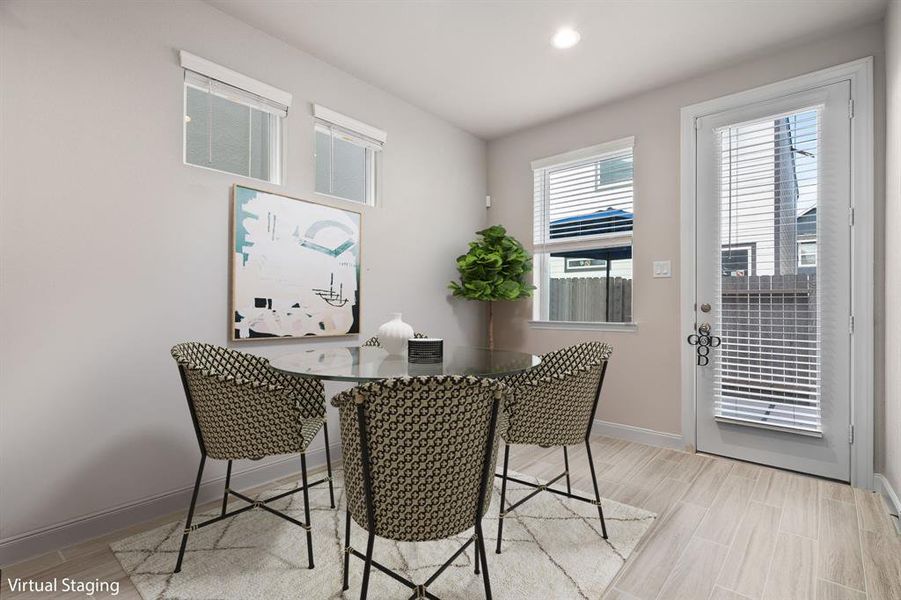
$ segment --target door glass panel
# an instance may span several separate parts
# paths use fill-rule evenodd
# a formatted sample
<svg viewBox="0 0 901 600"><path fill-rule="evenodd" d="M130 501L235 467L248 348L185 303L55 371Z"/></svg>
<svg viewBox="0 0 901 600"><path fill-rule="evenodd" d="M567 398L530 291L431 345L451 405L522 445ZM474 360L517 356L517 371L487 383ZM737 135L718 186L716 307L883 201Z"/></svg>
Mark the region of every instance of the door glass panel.
<svg viewBox="0 0 901 600"><path fill-rule="evenodd" d="M819 308L817 290L817 215L819 172L818 160L822 106L717 128L719 231L717 333L723 340L714 364L714 416L719 420L817 435L821 433Z"/></svg>

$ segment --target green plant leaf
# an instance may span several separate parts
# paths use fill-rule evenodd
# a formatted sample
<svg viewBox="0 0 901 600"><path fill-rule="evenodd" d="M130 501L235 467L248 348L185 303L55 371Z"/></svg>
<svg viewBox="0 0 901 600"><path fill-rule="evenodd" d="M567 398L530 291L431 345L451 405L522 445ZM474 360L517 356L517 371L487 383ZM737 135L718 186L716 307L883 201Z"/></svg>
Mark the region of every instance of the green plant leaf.
<svg viewBox="0 0 901 600"><path fill-rule="evenodd" d="M448 287L455 296L484 301L513 300L530 297L535 287L524 280L532 268L532 260L519 241L506 233L506 229L497 224L477 232L479 239L469 243L469 252L456 258L460 279L449 283Z"/></svg>

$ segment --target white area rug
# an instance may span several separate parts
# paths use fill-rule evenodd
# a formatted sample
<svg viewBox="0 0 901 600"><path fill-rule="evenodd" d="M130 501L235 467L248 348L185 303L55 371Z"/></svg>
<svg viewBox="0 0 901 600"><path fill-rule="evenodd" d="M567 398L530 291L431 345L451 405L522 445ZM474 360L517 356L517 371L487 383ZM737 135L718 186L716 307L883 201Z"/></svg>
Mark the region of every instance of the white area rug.
<svg viewBox="0 0 901 600"><path fill-rule="evenodd" d="M172 575L184 522L173 523L110 544L114 553L145 600L223 600L338 599L359 597L363 561L350 557L350 591L341 594L344 526L343 487L340 471L336 473L336 510L330 509L326 484L311 489L315 570L308 570L305 530L263 510L253 510L191 533L181 573ZM499 500L499 483L497 479L491 508L483 523L493 596L498 599L598 599L655 519L655 514L606 499L603 503L610 540L602 539L596 509L592 505L544 492L515 510L505 523L503 555L494 554ZM462 534L459 539L424 543L402 543L376 538L374 559L405 574L416 583L422 583L469 537ZM443 600L483 598L482 578L473 574L474 545L469 548L428 589ZM373 568L369 597L380 600L409 598L412 591ZM303 521L302 492L271 504L275 508ZM364 550L366 533L354 523L352 527L352 547ZM511 503L528 493L527 487L510 483L507 494ZM291 488L285 486L265 492L262 498ZM199 515L202 520L219 514L215 511ZM239 506L241 501L230 499L230 508ZM515 477L534 480L528 476L511 473Z"/></svg>

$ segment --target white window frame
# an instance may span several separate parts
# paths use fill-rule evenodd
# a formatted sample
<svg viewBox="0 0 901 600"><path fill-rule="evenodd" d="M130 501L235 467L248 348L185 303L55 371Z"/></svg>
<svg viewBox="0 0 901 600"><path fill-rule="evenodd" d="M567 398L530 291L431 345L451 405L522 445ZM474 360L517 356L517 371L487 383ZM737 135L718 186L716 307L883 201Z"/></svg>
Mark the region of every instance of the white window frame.
<svg viewBox="0 0 901 600"><path fill-rule="evenodd" d="M365 198L363 202L333 193L334 155L329 157L329 193L318 191L318 181L314 181L314 192L318 195L366 206L379 206L381 198L381 167L383 147L387 139L387 133L380 129L318 104L313 104L313 145L314 177L318 177L318 153L316 139L317 132L324 129L328 132L333 146L334 137L340 137L345 141L364 148L365 152Z"/></svg>
<svg viewBox="0 0 901 600"><path fill-rule="evenodd" d="M533 234L533 282L538 290L532 304L533 316L529 323L533 328L544 329L631 331L637 329L638 321L635 310L636 284L636 272L634 256L635 238L634 226L637 214L637 189L633 165L632 196L633 229L630 233L616 232L587 236L582 236L578 239L546 240L542 243L535 242ZM548 271L548 259L551 252L592 249L622 246L627 243L633 248L632 307L632 322L612 322L558 321L549 319L549 286L544 283L545 275ZM630 136L532 161L533 181L535 172L539 170L549 171L577 166L581 163L591 163L607 156L630 149L634 162L635 150L635 138ZM546 186L542 191L543 214L549 214L549 196ZM533 232L539 227L535 222L538 217L533 211Z"/></svg>
<svg viewBox="0 0 901 600"><path fill-rule="evenodd" d="M720 247L721 254L728 252L731 250L742 251L746 252L748 259L748 271L744 276L753 276L756 271L756 247L754 242L745 242L741 243L732 244L731 247Z"/></svg>
<svg viewBox="0 0 901 600"><path fill-rule="evenodd" d="M874 490L874 394L873 339L874 181L874 119L873 56L861 59L742 92L681 108L681 313L682 435L684 447L694 451L696 443L696 429L695 378L685 375L694 371L695 349L684 341L687 335L694 332L695 314L695 251L696 229L695 217L697 190L696 180L697 122L701 117L750 104L805 91L841 81L850 81L852 102L849 108L851 127L851 196L855 217L852 232L852 307L854 322L851 346L851 425L855 434L851 450L851 485Z"/></svg>
<svg viewBox="0 0 901 600"><path fill-rule="evenodd" d="M817 242L814 240L798 240L797 244L798 268L815 268L817 265ZM814 260L812 264L806 264L802 262L802 246L813 246L814 250L813 254Z"/></svg>
<svg viewBox="0 0 901 600"><path fill-rule="evenodd" d="M184 70L182 119L183 147L182 160L185 165L210 171L280 186L284 184L285 177L284 126L283 122L293 101L293 97L290 93L180 49L179 56L181 65ZM246 175L189 162L187 154L187 97L189 87L222 97L232 102L267 112L275 118L270 119L269 152L269 179L261 179L250 175L250 169ZM206 85L202 84L201 80L206 80Z"/></svg>

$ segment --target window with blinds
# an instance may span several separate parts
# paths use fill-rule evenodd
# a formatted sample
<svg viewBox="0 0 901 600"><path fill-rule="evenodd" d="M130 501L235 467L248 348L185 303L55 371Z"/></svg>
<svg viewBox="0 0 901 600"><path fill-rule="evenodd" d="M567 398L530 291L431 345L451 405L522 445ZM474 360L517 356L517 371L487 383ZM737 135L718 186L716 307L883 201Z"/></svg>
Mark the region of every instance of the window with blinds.
<svg viewBox="0 0 901 600"><path fill-rule="evenodd" d="M291 94L185 51L180 51L180 61L184 71L184 162L188 164L262 180L277 184L281 182L282 123L292 102Z"/></svg>
<svg viewBox="0 0 901 600"><path fill-rule="evenodd" d="M382 150L387 134L383 131L319 105L314 105L314 120L316 179L316 189L318 193L372 206L377 205L379 163Z"/></svg>
<svg viewBox="0 0 901 600"><path fill-rule="evenodd" d="M722 338L722 345L714 355L714 416L720 420L814 435L821 435L819 307L817 289L817 193L821 108L816 107L729 126L716 130L721 244L716 334Z"/></svg>
<svg viewBox="0 0 901 600"><path fill-rule="evenodd" d="M632 236L634 217L633 192L633 139L629 138L533 162L535 282L538 289L535 305L535 320L574 322L632 322Z"/></svg>

